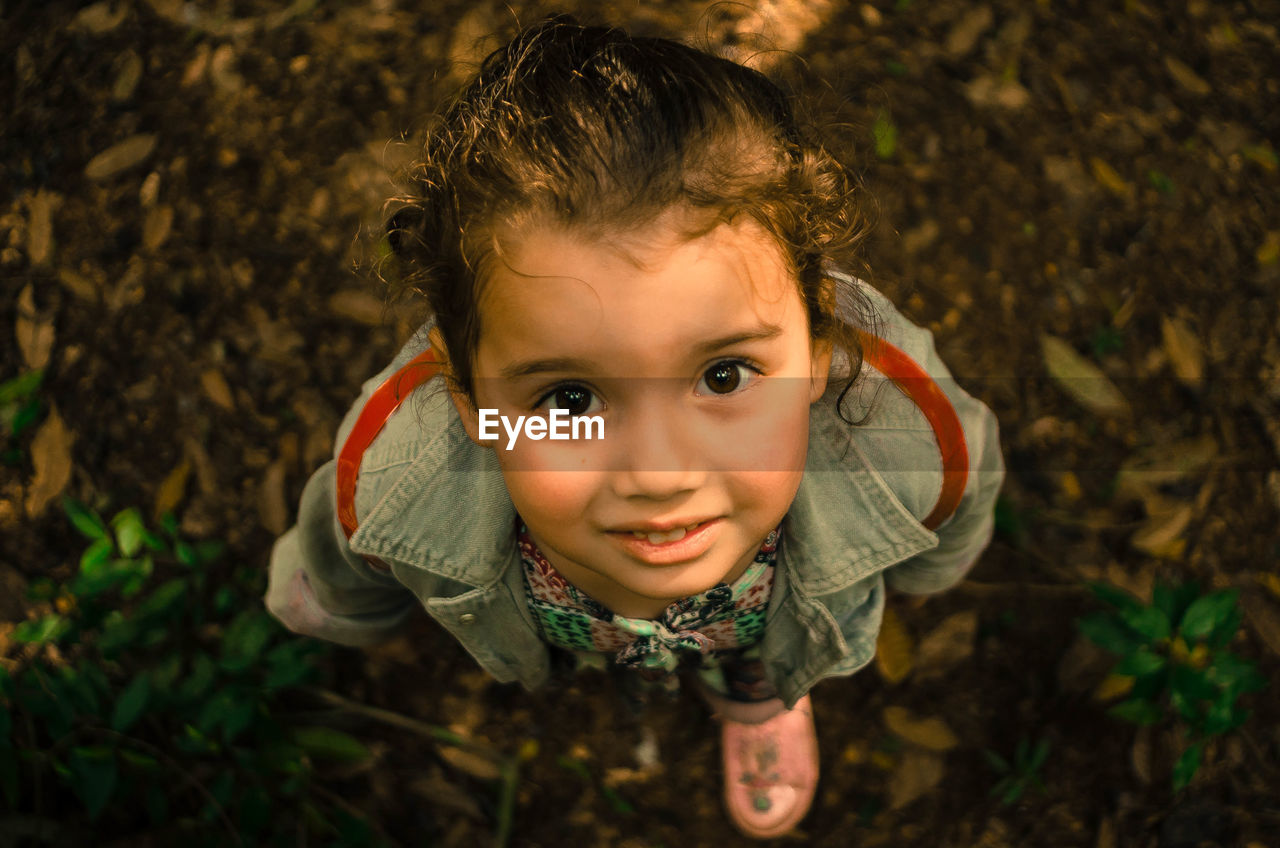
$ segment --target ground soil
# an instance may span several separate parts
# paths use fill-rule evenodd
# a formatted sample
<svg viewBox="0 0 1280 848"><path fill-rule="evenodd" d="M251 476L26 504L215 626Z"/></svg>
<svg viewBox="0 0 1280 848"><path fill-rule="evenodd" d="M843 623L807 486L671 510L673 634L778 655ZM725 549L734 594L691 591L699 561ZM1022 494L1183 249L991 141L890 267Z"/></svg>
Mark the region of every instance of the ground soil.
<svg viewBox="0 0 1280 848"><path fill-rule="evenodd" d="M1280 710L1273 691L1255 697L1245 730L1214 744L1194 785L1175 795L1168 784L1171 737L1111 720L1095 693L1108 661L1078 638L1073 620L1093 605L1082 581L1101 578L1145 594L1157 577L1240 587L1248 615L1234 648L1276 677L1280 598L1265 588L1280 556L1275 528L1280 514L1280 181L1274 144L1280 136L1280 4L1272 0L1230 2L877 0L863 4L617 4L608 18L652 33L703 38L757 59L816 95L833 123L833 142L862 172L878 223L866 247L874 282L926 327L961 382L998 413L1009 470L997 539L963 585L934 599L891 598L917 666L900 681L874 668L814 690L824 773L814 810L791 841L817 845L1176 846L1280 844ZM381 205L431 108L473 68L487 30L535 15L523 4L141 0L96 4L0 1L0 293L0 379L24 371L33 355L19 324L54 328L44 393L74 436L67 493L100 505L154 504L177 467L191 470L175 508L189 535L226 539L237 561L265 566L272 539L289 524L304 480L330 454L335 426L365 379L391 358L412 320L384 307L371 269ZM503 751L526 750L511 845L722 846L745 844L720 813L715 724L692 700L657 706L646 719L629 718L602 677L535 695L490 683L449 639L422 619L405 638L375 652L338 651L329 679L347 697L461 730ZM331 780L397 844L479 845L492 830L493 788L474 767L413 736L369 722L350 726L384 743L375 768ZM30 458L0 469L0 565L9 584L67 572L80 553L55 505L27 514L36 473ZM1044 337L1057 337L1100 367L1127 400L1127 411L1104 413L1049 376ZM1010 755L1021 738L1051 742L1043 789L1002 806L984 749ZM886 707L945 722L957 742L930 753L886 729ZM1140 459L1165 475L1144 488L1117 484L1121 466ZM938 658L920 648L948 621L967 647ZM114 165L94 158L119 142L142 136ZM657 744L660 767L636 752L645 739Z"/></svg>

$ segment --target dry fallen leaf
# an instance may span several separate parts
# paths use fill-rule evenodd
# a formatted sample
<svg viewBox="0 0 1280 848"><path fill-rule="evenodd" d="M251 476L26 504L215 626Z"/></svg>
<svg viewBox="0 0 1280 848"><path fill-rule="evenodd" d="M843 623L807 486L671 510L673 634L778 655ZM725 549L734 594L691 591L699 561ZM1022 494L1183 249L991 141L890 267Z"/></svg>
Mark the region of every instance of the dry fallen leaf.
<svg viewBox="0 0 1280 848"><path fill-rule="evenodd" d="M285 463L281 460L276 460L268 468L259 486L258 507L260 522L263 527L275 535L283 534L288 527L289 513L285 493Z"/></svg>
<svg viewBox="0 0 1280 848"><path fill-rule="evenodd" d="M88 32L95 35L100 35L112 31L122 23L129 10L129 5L125 3L116 4L107 0L103 0L80 10L71 23L71 28Z"/></svg>
<svg viewBox="0 0 1280 848"><path fill-rule="evenodd" d="M1110 655L1082 634L1078 634L1059 662L1057 672L1057 680L1059 687L1063 692L1082 693L1094 687L1113 663Z"/></svg>
<svg viewBox="0 0 1280 848"><path fill-rule="evenodd" d="M15 336L24 361L29 369L42 369L48 364L53 346L55 334L52 316L39 316L35 306L33 284L28 283L20 293L17 302L18 309L15 324Z"/></svg>
<svg viewBox="0 0 1280 848"><path fill-rule="evenodd" d="M1190 523L1194 511L1190 504L1182 504L1168 511L1150 516L1131 538L1130 542L1135 548L1153 556L1164 558L1178 558L1186 541L1180 537Z"/></svg>
<svg viewBox="0 0 1280 848"><path fill-rule="evenodd" d="M894 810L901 809L929 792L941 782L945 773L945 765L942 757L932 752L916 750L909 750L904 753L889 780L889 809Z"/></svg>
<svg viewBox="0 0 1280 848"><path fill-rule="evenodd" d="M1090 158L1090 167L1095 179L1112 194L1121 198L1130 198L1134 192L1133 186L1121 177L1110 165L1100 158L1095 156Z"/></svg>
<svg viewBox="0 0 1280 848"><path fill-rule="evenodd" d="M1208 95L1212 90L1208 82L1193 71L1188 65L1171 56L1165 56L1164 64L1175 81L1188 92L1200 96Z"/></svg>
<svg viewBox="0 0 1280 848"><path fill-rule="evenodd" d="M1257 582L1270 593L1275 600L1280 601L1280 575L1270 572L1255 575Z"/></svg>
<svg viewBox="0 0 1280 848"><path fill-rule="evenodd" d="M1068 343L1057 337L1045 334L1041 336L1042 351L1047 371L1052 379L1078 402L1094 413L1102 415L1125 415L1129 409L1128 402L1114 385L1097 366L1075 351Z"/></svg>
<svg viewBox="0 0 1280 848"><path fill-rule="evenodd" d="M1135 774L1144 785L1148 785L1152 782L1153 772L1152 732L1150 727L1143 726L1138 728L1130 754L1130 762Z"/></svg>
<svg viewBox="0 0 1280 848"><path fill-rule="evenodd" d="M41 189L29 198L27 203L29 216L27 231L27 253L29 261L33 266L40 267L48 264L52 257L54 244L53 224L52 217L61 202L61 197L55 193Z"/></svg>
<svg viewBox="0 0 1280 848"><path fill-rule="evenodd" d="M455 768L479 780L495 780L501 777L501 771L498 764L493 760L483 756L448 745L441 745L438 749L441 758Z"/></svg>
<svg viewBox="0 0 1280 848"><path fill-rule="evenodd" d="M348 318L368 326L382 326L387 315L385 304L377 297L367 291L346 289L339 291L330 297L328 304L329 310L332 314Z"/></svg>
<svg viewBox="0 0 1280 848"><path fill-rule="evenodd" d="M230 387L226 379L220 371L215 368L210 368L203 372L200 379L203 390L206 396L218 406L228 411L234 411L235 405Z"/></svg>
<svg viewBox="0 0 1280 848"><path fill-rule="evenodd" d="M968 659L973 654L978 622L977 611L970 610L953 614L945 619L919 642L915 658L915 667L918 678L925 678L943 673Z"/></svg>
<svg viewBox="0 0 1280 848"><path fill-rule="evenodd" d="M142 58L134 51L129 50L117 62L118 72L112 87L112 99L117 102L127 101L134 93L142 77L144 69Z"/></svg>
<svg viewBox="0 0 1280 848"><path fill-rule="evenodd" d="M1117 844L1116 828L1113 817L1104 817L1099 824L1094 848L1117 848Z"/></svg>
<svg viewBox="0 0 1280 848"><path fill-rule="evenodd" d="M1219 455L1218 444L1212 435L1206 435L1198 438L1159 443L1132 455L1123 462L1116 478L1116 495L1139 498L1146 502L1158 487L1182 481L1194 474L1199 473ZM1149 508L1148 512L1153 513L1159 510Z"/></svg>
<svg viewBox="0 0 1280 848"><path fill-rule="evenodd" d="M983 74L964 85L964 93L973 104L983 107L998 107L1011 110L1024 108L1031 100L1030 92L1018 82L989 74Z"/></svg>
<svg viewBox="0 0 1280 848"><path fill-rule="evenodd" d="M977 43L979 38L993 23L993 14L990 6L985 4L971 9L956 22L948 34L944 50L951 59L961 58L970 52Z"/></svg>
<svg viewBox="0 0 1280 848"><path fill-rule="evenodd" d="M85 168L85 175L89 180L99 181L107 179L140 164L150 156L156 146L157 138L155 134L136 134L112 146L95 156Z"/></svg>
<svg viewBox="0 0 1280 848"><path fill-rule="evenodd" d="M1127 694L1131 691L1134 683L1134 678L1124 675L1110 674L1098 685L1093 694L1093 698L1100 702L1110 701Z"/></svg>
<svg viewBox="0 0 1280 848"><path fill-rule="evenodd" d="M876 666L882 678L892 684L900 682L910 673L913 662L913 653L912 639L905 626L892 608L885 608L880 631L877 638L876 659Z"/></svg>
<svg viewBox="0 0 1280 848"><path fill-rule="evenodd" d="M1250 591L1241 592L1239 600L1244 611L1247 623L1273 653L1280 657L1280 615L1275 606L1259 593Z"/></svg>
<svg viewBox="0 0 1280 848"><path fill-rule="evenodd" d="M1199 339L1181 318L1170 318L1166 316L1162 320L1162 333L1164 350L1179 380L1192 388L1199 388L1203 382L1204 372L1204 351Z"/></svg>
<svg viewBox="0 0 1280 848"><path fill-rule="evenodd" d="M882 718L887 728L898 737L911 744L930 751L943 752L953 748L960 742L954 733L943 720L935 717L917 718L904 708L896 706L885 707L882 713Z"/></svg>
<svg viewBox="0 0 1280 848"><path fill-rule="evenodd" d="M174 215L173 207L168 204L159 204L151 207L147 212L143 225L142 244L144 251L153 252L165 243L171 231Z"/></svg>
<svg viewBox="0 0 1280 848"><path fill-rule="evenodd" d="M70 480L72 465L71 449L74 441L74 435L65 425L55 405L32 440L30 451L35 473L28 489L25 506L28 517L34 518L41 514L51 501L60 495Z"/></svg>
<svg viewBox="0 0 1280 848"><path fill-rule="evenodd" d="M190 459L184 456L182 460L166 477L158 488L154 505L154 515L157 519L167 513L173 512L181 501L184 495L192 467Z"/></svg>
<svg viewBox="0 0 1280 848"><path fill-rule="evenodd" d="M485 814L474 797L462 788L446 780L437 766L427 777L419 777L409 781L408 788L412 794L417 796L421 802L431 807L459 813L476 822L486 822Z"/></svg>

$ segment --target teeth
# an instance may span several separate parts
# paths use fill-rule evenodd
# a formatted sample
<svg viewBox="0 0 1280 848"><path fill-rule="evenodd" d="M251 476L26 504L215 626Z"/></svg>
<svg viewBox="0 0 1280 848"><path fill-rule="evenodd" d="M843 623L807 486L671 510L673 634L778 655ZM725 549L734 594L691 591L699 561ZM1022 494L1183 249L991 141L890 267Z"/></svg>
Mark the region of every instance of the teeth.
<svg viewBox="0 0 1280 848"><path fill-rule="evenodd" d="M662 533L645 533L637 531L632 531L633 538L644 539L655 545L668 543L680 540L685 536L687 532L697 527L698 521L685 527L678 528Z"/></svg>

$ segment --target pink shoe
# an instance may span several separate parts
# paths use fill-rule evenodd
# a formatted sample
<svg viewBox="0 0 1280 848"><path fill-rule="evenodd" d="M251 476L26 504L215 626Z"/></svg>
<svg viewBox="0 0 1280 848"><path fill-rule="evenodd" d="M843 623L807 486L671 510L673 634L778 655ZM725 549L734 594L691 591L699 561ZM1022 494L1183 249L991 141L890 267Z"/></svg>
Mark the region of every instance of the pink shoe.
<svg viewBox="0 0 1280 848"><path fill-rule="evenodd" d="M725 773L724 782L726 808L731 819L740 831L749 837L764 839L780 836L795 827L809 810L815 793L819 770L817 743L810 699L807 694L790 710L784 710L760 723L748 724L722 717L722 753Z"/></svg>

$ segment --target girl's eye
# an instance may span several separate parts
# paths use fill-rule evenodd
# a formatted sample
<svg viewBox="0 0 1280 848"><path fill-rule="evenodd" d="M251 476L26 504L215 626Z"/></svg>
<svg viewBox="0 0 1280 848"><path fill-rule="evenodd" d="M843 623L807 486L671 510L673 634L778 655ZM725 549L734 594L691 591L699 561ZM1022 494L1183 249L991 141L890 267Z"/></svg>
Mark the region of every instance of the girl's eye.
<svg viewBox="0 0 1280 848"><path fill-rule="evenodd" d="M700 385L705 387L710 393L721 395L731 394L749 383L755 372L745 363L739 361L725 360L714 364L704 372Z"/></svg>
<svg viewBox="0 0 1280 848"><path fill-rule="evenodd" d="M554 409L564 409L572 416L579 416L595 411L599 405L599 401L590 390L578 385L565 385L555 389L542 398L538 405L549 410Z"/></svg>

